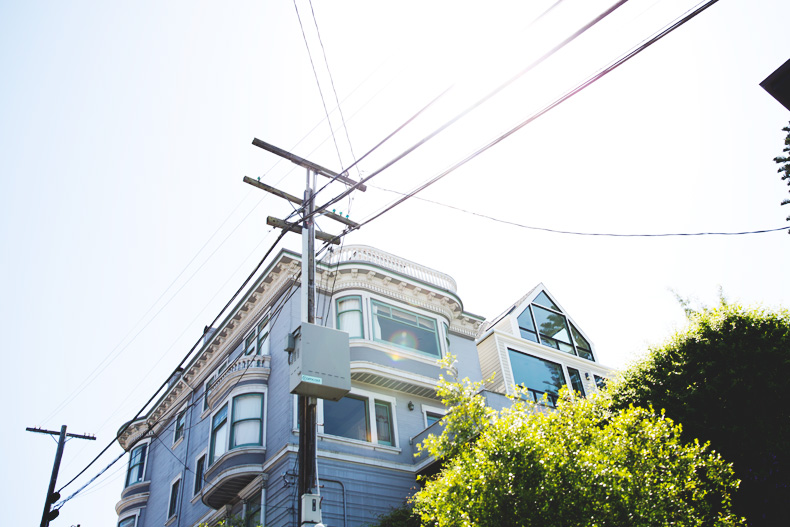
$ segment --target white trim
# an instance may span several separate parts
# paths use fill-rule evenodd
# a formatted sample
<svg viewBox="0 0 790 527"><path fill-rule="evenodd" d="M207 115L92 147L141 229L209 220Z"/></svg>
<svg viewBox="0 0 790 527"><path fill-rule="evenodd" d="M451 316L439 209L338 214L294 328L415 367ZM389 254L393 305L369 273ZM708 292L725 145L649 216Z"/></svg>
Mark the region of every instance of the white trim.
<svg viewBox="0 0 790 527"><path fill-rule="evenodd" d="M349 443L361 446L368 446L383 447L387 449L393 449L400 451L398 447L398 429L396 413L396 399L390 396L364 390L352 386L349 395L354 395L358 397L366 399L368 415L368 422L370 441L364 441L328 434L324 432L324 400L320 398L317 407L317 428L318 436L326 440L345 443ZM379 444L378 439L377 427L375 420L375 401L381 401L389 404L391 415L393 440L393 445L385 445Z"/></svg>
<svg viewBox="0 0 790 527"><path fill-rule="evenodd" d="M424 428L427 428L429 426L427 422L427 413L431 413L444 416L447 412L446 408L442 408L421 404L421 411L423 416L423 420Z"/></svg>

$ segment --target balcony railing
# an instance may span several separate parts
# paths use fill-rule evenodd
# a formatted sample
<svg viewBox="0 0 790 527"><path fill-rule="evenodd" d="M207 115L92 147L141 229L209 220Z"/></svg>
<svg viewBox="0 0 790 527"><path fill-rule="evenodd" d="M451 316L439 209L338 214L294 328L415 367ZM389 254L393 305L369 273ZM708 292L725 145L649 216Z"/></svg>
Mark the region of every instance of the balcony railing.
<svg viewBox="0 0 790 527"><path fill-rule="evenodd" d="M330 265L335 265L339 263L360 262L370 263L428 283L453 293L457 292L457 285L454 279L448 275L405 259L368 246L358 245L344 246L340 251L334 253L330 260Z"/></svg>

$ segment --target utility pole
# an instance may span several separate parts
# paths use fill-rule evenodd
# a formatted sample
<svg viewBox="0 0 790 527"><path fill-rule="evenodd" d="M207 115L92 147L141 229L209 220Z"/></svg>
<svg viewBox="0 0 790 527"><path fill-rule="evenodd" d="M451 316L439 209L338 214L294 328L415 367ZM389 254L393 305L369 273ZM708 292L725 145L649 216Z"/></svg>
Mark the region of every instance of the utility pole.
<svg viewBox="0 0 790 527"><path fill-rule="evenodd" d="M315 325L315 241L316 237L335 244L339 243L337 237L324 233L316 233L313 215L314 209L316 175L320 175L354 185L358 183L343 175L336 173L317 164L255 138L252 144L286 159L306 169L306 188L302 199L250 178L244 176L244 182L302 206L303 225L301 226L271 217L267 218L267 224L280 228L302 233L301 280L301 319L303 323ZM316 435L317 427L316 418L317 396L298 393L299 440L297 488L300 500L298 525L320 525L320 500L312 499L312 511L316 510L316 501L318 501L319 520L305 519L304 514L307 499L317 492L316 477ZM323 215L349 226L358 227L357 223L333 212L324 212ZM365 191L364 185L360 185L359 189Z"/></svg>
<svg viewBox="0 0 790 527"><path fill-rule="evenodd" d="M59 510L51 508L54 503L60 499L60 494L55 491L56 482L65 444L66 437L71 437L90 440L96 440L95 436L91 436L66 433L67 426L63 425L59 433L58 432L28 427L27 431L52 435L59 435L59 440L45 503L41 521L40 527L48 527L50 522L56 518L59 514Z"/></svg>

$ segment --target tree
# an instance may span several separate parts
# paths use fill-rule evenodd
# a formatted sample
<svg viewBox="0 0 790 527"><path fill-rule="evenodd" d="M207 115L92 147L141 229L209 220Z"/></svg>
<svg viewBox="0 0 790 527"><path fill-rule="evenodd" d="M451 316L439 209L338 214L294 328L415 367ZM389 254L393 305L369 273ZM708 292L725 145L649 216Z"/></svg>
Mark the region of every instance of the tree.
<svg viewBox="0 0 790 527"><path fill-rule="evenodd" d="M790 157L779 156L773 159L778 164L782 165L778 170L779 173L783 173L781 180L787 180L788 187L790 184ZM790 127L784 127L782 130L788 133L785 139L785 147L782 152L790 153ZM783 205L790 203L790 199L785 199L780 204ZM790 222L790 215L785 219ZM787 233L790 233L789 229Z"/></svg>
<svg viewBox="0 0 790 527"><path fill-rule="evenodd" d="M413 497L414 507L425 526L565 526L742 525L742 521L730 512L730 496L738 486L730 468L720 456L697 442L682 444L680 426L648 409L632 408L614 413L606 396L571 399L567 389L562 389L556 410L549 411L523 397L514 399L512 407L496 412L490 409L475 412L472 419L465 419L469 408L479 408L479 395L470 395L474 385L466 380L459 384L442 380L440 390L461 399L467 409L457 413L452 409L444 419L446 426L443 436L424 445L432 454L445 460L444 468Z"/></svg>
<svg viewBox="0 0 790 527"><path fill-rule="evenodd" d="M705 441L732 463L736 476L742 480L739 490L733 498L735 512L746 517L752 527L784 524L789 491L790 427L790 410L787 386L790 375L790 312L749 309L722 301L720 306L690 313L688 328L675 334L663 345L651 348L643 359L631 366L610 389L614 409L625 409L631 405L663 409L668 417L683 424L683 439Z"/></svg>

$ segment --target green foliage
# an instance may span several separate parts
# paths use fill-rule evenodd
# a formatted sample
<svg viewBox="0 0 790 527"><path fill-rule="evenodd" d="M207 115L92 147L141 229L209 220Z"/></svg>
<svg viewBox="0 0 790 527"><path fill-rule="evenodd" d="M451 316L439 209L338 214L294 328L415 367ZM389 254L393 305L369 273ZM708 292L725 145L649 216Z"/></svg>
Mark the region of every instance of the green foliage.
<svg viewBox="0 0 790 527"><path fill-rule="evenodd" d="M412 506L408 503L405 503L399 507L394 508L389 512L378 517L378 521L368 525L371 527L420 527L420 521L419 517L413 510Z"/></svg>
<svg viewBox="0 0 790 527"><path fill-rule="evenodd" d="M431 455L441 460L453 457L469 446L472 441L490 421L495 412L485 404L485 400L479 393L486 381L472 382L467 378L459 380L454 365L456 359L454 355L449 354L438 362L453 379L451 382L440 376L437 393L441 398L448 411L442 421L444 425L444 431L440 436L430 435L421 443L417 445L419 452L426 451Z"/></svg>
<svg viewBox="0 0 790 527"><path fill-rule="evenodd" d="M730 511L730 495L738 486L729 466L716 454L695 442L683 444L680 438L680 427L647 409L629 408L621 412L611 412L609 401L602 397L571 400L564 388L555 411L542 411L534 404L521 399L477 426L478 436L463 449L456 448L439 475L427 483L412 499L424 525L440 527L459 526L497 527L502 526L652 526L657 525L720 526L743 525ZM449 414L448 425L456 418Z"/></svg>
<svg viewBox="0 0 790 527"><path fill-rule="evenodd" d="M778 172L783 174L781 179L787 181L788 186L790 186L790 156L779 156L773 159L776 163L781 165ZM790 127L784 127L782 130L788 133L785 139L785 147L782 152L790 153ZM783 205L790 203L790 199L785 199L780 204ZM790 216L788 216L786 221L790 221ZM790 233L789 229L788 233Z"/></svg>
<svg viewBox="0 0 790 527"><path fill-rule="evenodd" d="M631 405L664 409L668 417L683 424L683 436L686 441L695 438L706 441L732 463L736 476L742 480L740 489L734 497L734 510L747 518L751 526L780 525L787 521L783 514L790 488L790 417L787 385L790 378L790 314L786 310L773 312L762 309L748 309L723 302L718 307L703 309L691 315L688 328L674 335L665 344L650 349L646 357L629 368L611 388L614 408L625 409Z"/></svg>

